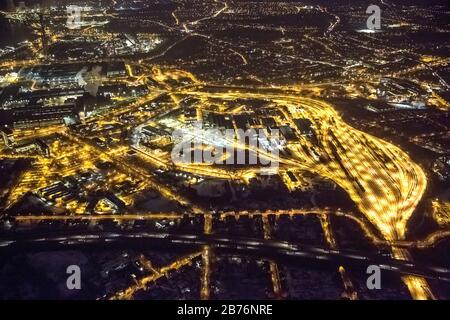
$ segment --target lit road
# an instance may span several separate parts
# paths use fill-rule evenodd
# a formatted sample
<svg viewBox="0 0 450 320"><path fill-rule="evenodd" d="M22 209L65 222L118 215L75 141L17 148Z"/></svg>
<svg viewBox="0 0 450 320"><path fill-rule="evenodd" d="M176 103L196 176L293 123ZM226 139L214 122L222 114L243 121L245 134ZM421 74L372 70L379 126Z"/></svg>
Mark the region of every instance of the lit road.
<svg viewBox="0 0 450 320"><path fill-rule="evenodd" d="M182 258L173 262L169 265L162 267L157 270L153 269L151 274L141 279L137 280L135 284L125 289L118 292L110 297L102 297L112 300L128 300L133 299L134 295L139 291L144 289L152 283L174 271L178 270L186 266L191 264L193 260L200 256L200 253L195 253L188 256Z"/></svg>
<svg viewBox="0 0 450 320"><path fill-rule="evenodd" d="M286 257L312 260L338 266L342 263L351 263L354 268L358 266L365 268L369 265L374 264L379 265L382 270L398 273L415 279L417 276L438 279L442 281L450 281L450 270L445 268L412 263L408 261L375 255L369 255L356 251L332 249L289 242L254 238L230 237L226 235L204 235L143 232L106 232L61 234L51 236L34 234L30 232L16 234L11 238L3 237L0 241L0 252L6 253L10 250L16 252L20 250L51 250L64 249L70 247L82 248L111 246L116 247L135 247L140 249L151 248L161 248L165 246L174 246L179 247L183 246L200 248L206 246L219 250L238 252L245 254L256 254L269 257Z"/></svg>
<svg viewBox="0 0 450 320"><path fill-rule="evenodd" d="M251 218L260 217L264 219L273 216L278 217L282 216L311 215L315 215L322 219L323 216L332 215L345 218L353 221L357 223L363 232L373 244L382 247L391 247L424 249L433 247L441 241L450 237L450 230L439 230L434 232L419 240L405 240L387 241L382 239L372 230L372 226L362 219L357 217L354 213L345 212L320 209L294 209L296 210L256 211L235 211L219 212L217 218L223 220L228 217L232 217L238 219L243 216ZM11 216L10 218L17 223L37 223L45 221L101 221L112 220L120 222L142 220L160 220L164 219L173 220L181 220L184 216L193 217L195 213L187 215L175 212L159 213L146 212L132 214L128 213L120 214L103 214L99 215L91 214L57 215L25 215ZM321 220L328 244L333 244L334 240L328 233L329 229L325 222ZM211 233L211 219L205 219L205 234ZM211 212L211 214L205 214L204 217L209 217L215 213Z"/></svg>

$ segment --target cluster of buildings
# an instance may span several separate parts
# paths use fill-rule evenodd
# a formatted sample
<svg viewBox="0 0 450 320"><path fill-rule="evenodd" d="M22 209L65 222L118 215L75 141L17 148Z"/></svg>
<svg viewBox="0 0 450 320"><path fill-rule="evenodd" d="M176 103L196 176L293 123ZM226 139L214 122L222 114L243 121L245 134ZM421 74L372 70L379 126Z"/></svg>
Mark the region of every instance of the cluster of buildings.
<svg viewBox="0 0 450 320"><path fill-rule="evenodd" d="M31 81L45 89L30 90L27 86L23 86L19 83L13 83L3 89L0 94L0 125L12 128L29 128L40 127L55 124L72 123L85 116L97 103L102 98L109 98L121 95L139 95L147 92L145 87L139 86L131 88L115 81L127 76L127 71L123 62L114 62L106 63L100 63L84 64L84 63L44 65L22 68L18 74L19 79L26 81Z"/></svg>
<svg viewBox="0 0 450 320"><path fill-rule="evenodd" d="M105 47L112 52L112 53L122 55L142 53L147 53L153 50L163 42L159 37L155 35L139 34L126 33L124 34L119 34L116 40L110 43L110 45Z"/></svg>
<svg viewBox="0 0 450 320"><path fill-rule="evenodd" d="M80 78L87 80L85 76L94 76L89 74L89 71L98 70L96 75L102 77L105 81L114 78L127 76L127 71L123 61L113 62L83 63L58 64L54 63L49 65L41 65L22 68L19 73L19 77L25 80L35 81L40 84L50 86L75 85L80 83Z"/></svg>
<svg viewBox="0 0 450 320"><path fill-rule="evenodd" d="M449 155L445 155L440 157L434 162L432 169L438 176L440 180L445 181L449 181L450 179L450 157Z"/></svg>
<svg viewBox="0 0 450 320"><path fill-rule="evenodd" d="M30 91L25 91L18 85L11 85L4 89L0 96L0 122L5 125L15 128L20 128L39 127L54 124L64 123L64 118L77 116L78 112L82 110L83 103L82 98L85 93L84 89L80 88L62 89L53 89Z"/></svg>
<svg viewBox="0 0 450 320"><path fill-rule="evenodd" d="M376 90L378 97L393 104L393 106L400 108L419 109L424 109L427 99L430 94L419 86L419 85L411 81L397 79L385 77L386 78L382 78Z"/></svg>

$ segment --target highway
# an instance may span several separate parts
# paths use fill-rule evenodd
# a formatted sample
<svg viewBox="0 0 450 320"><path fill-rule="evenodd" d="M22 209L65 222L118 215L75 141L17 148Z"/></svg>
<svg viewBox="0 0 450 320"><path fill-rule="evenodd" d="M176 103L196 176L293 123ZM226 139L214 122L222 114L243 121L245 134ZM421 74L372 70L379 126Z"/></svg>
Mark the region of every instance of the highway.
<svg viewBox="0 0 450 320"><path fill-rule="evenodd" d="M245 216L250 218L259 217L266 218L272 216L277 217L286 216L293 217L297 215L314 215L320 217L327 215L332 215L350 220L358 224L365 236L375 245L381 247L390 247L426 249L431 248L450 237L450 230L442 229L431 233L422 239L414 240L404 240L388 241L384 240L373 230L373 226L364 219L358 217L355 213L315 208L309 209L278 210L256 211L240 211L210 212L208 216L217 214L216 218L222 220L231 217L238 219ZM44 214L42 215L20 215L8 217L13 221L17 223L24 224L38 223L48 221L101 221L114 220L119 222L143 220L159 220L163 219L176 220L180 220L186 217L194 217L195 213L189 214L185 214L173 212L155 213L149 212L142 212L140 213L106 214L97 215L93 214L75 214L53 215ZM326 240L331 244L333 242L328 235ZM212 229L210 224L209 224L208 230ZM325 234L328 231L324 230Z"/></svg>
<svg viewBox="0 0 450 320"><path fill-rule="evenodd" d="M79 249L97 247L103 249L108 246L144 249L159 248L166 246L202 248L206 246L217 251L222 250L236 252L244 255L251 254L269 257L285 257L316 261L338 266L343 263L351 264L354 269L358 266L364 268L371 264L379 265L382 270L398 273L402 275L435 279L442 281L450 281L450 269L413 263L405 260L386 257L375 254L368 254L350 250L341 250L301 244L291 242L254 238L232 237L225 235L204 235L146 232L90 232L53 235L39 234L31 232L17 232L14 236L4 237L0 240L0 253L7 254L14 252L36 250L51 250L66 249L71 247Z"/></svg>

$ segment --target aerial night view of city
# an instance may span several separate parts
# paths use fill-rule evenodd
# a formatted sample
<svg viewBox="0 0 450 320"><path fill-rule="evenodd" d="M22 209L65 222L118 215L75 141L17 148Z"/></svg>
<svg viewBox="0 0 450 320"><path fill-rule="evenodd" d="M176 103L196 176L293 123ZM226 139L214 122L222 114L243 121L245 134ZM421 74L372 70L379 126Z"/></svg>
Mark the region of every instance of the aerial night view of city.
<svg viewBox="0 0 450 320"><path fill-rule="evenodd" d="M171 315L197 315L196 319L245 315L276 315L276 304L302 300L450 300L450 1L441 0L0 0L0 300L168 300L177 304ZM207 304L220 302L215 310Z"/></svg>

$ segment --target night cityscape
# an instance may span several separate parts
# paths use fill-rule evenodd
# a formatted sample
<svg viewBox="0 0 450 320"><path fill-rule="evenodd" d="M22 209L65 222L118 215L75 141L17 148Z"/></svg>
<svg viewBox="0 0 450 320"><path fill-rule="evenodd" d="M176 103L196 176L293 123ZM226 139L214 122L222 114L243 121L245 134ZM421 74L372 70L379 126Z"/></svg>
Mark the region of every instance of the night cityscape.
<svg viewBox="0 0 450 320"><path fill-rule="evenodd" d="M229 300L450 300L450 1L389 0L33 0L1 0L0 15L0 300ZM268 311L242 309L243 314Z"/></svg>

